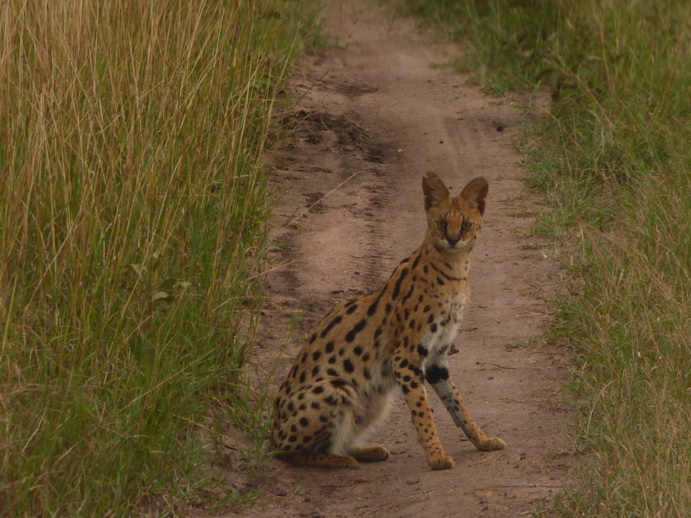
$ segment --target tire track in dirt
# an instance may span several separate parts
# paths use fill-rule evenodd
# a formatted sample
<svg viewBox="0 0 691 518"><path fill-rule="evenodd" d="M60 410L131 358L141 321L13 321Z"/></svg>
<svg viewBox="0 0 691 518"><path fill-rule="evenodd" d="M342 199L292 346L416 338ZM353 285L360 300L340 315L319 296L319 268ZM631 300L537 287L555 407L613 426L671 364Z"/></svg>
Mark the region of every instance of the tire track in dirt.
<svg viewBox="0 0 691 518"><path fill-rule="evenodd" d="M502 437L508 444L506 451L478 453L455 426L435 396L430 395L442 443L457 465L451 472L429 471L401 397L374 439L388 446L393 456L385 463L364 465L356 472L300 468L271 460L257 480L237 479L237 486L266 493L245 514L261 516L520 516L559 491L575 461L565 435L566 413L562 405L566 369L562 354L549 348L540 338L549 326L549 301L560 272L541 241L528 233L540 208L519 183L520 163L512 145L522 114L508 103L488 98L446 67L435 67L448 59L450 48L428 42L410 19L397 18L363 0L331 1L325 12L327 31L338 42L319 54L307 56L292 82L291 95L300 100L287 119L290 136L268 158L272 171L269 184L277 192L271 235L281 246L271 257L267 283L267 300L259 343L249 362L257 367L257 382L277 388L301 346L287 343L296 312L301 315L293 338L303 338L335 302L374 290L387 278L398 261L421 243L426 225L420 184L423 172L435 171L455 192L470 179L483 174L491 183L484 229L474 254L471 274L472 300L456 342L458 353L450 357L450 370L470 409L487 434Z"/></svg>

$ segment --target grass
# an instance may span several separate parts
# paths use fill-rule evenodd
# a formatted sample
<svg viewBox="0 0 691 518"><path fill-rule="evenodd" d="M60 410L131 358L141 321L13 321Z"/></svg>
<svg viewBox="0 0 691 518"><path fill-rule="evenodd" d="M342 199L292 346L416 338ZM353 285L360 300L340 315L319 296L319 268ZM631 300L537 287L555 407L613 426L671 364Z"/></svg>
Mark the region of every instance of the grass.
<svg viewBox="0 0 691 518"><path fill-rule="evenodd" d="M691 514L691 401L691 181L688 145L691 140L691 3L681 0L654 3L637 0L614 1L460 0L401 0L408 10L444 26L450 35L462 41L465 51L460 66L491 92L504 95L514 90L548 89L553 103L538 123L531 125L521 146L529 164L528 184L542 191L555 208L540 221L535 229L574 243L576 250L568 294L562 295L554 335L575 347L578 365L574 380L581 418L574 433L578 446L587 454L579 485L561 500L561 512L571 516L687 516Z"/></svg>
<svg viewBox="0 0 691 518"><path fill-rule="evenodd" d="M311 26L310 3L302 0L204 0L197 2L62 0L23 2L11 0L0 5L0 428L0 508L5 516L129 516L146 501L157 500L160 512L172 512L204 481L201 471L205 453L193 423L202 422L219 397L231 401L263 295L256 277L267 242L263 226L267 215L265 180L260 163L277 91Z"/></svg>

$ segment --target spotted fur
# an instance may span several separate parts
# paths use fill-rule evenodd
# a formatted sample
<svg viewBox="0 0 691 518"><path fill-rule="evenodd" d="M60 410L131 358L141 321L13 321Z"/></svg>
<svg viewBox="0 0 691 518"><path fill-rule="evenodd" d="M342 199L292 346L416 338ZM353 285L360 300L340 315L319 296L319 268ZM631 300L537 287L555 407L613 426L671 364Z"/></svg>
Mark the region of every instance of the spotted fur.
<svg viewBox="0 0 691 518"><path fill-rule="evenodd" d="M384 446L364 446L364 433L385 415L396 386L402 390L421 446L431 469L451 469L455 463L445 454L437 434L424 383L428 382L440 398L454 421L479 450L503 449L505 444L500 438L488 438L471 417L449 375L446 354L459 325L470 294L468 283L471 250L481 230L488 185L484 178L476 178L468 183L458 197L452 198L445 184L435 174L427 174L422 181L428 229L422 246L399 264L385 285L375 292L337 305L317 326L306 342L276 397L272 441L281 458L299 464L315 466L357 468L359 461L383 461L390 455Z"/></svg>

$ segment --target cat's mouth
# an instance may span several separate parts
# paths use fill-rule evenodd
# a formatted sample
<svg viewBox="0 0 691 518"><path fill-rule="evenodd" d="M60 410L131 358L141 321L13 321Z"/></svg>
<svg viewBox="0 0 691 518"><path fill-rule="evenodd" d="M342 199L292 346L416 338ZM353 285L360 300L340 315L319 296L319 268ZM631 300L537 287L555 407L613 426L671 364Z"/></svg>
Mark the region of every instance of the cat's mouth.
<svg viewBox="0 0 691 518"><path fill-rule="evenodd" d="M447 241L444 243L446 250L453 253L461 251L468 251L472 249L472 240L464 240L453 243Z"/></svg>

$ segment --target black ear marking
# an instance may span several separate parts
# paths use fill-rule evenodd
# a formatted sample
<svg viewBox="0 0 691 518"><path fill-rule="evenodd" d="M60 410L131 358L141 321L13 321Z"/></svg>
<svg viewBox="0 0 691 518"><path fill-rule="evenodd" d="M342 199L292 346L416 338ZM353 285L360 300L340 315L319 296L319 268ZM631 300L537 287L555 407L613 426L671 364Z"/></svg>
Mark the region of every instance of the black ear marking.
<svg viewBox="0 0 691 518"><path fill-rule="evenodd" d="M448 189L442 180L435 173L427 173L422 180L422 184L425 201L425 210L429 210L431 207L435 207L439 205L444 201L450 199L450 194Z"/></svg>
<svg viewBox="0 0 691 518"><path fill-rule="evenodd" d="M469 204L471 208L477 208L481 215L484 215L485 205L485 200L488 193L488 183L486 179L482 177L477 177L469 182L463 189L458 198L465 200Z"/></svg>

